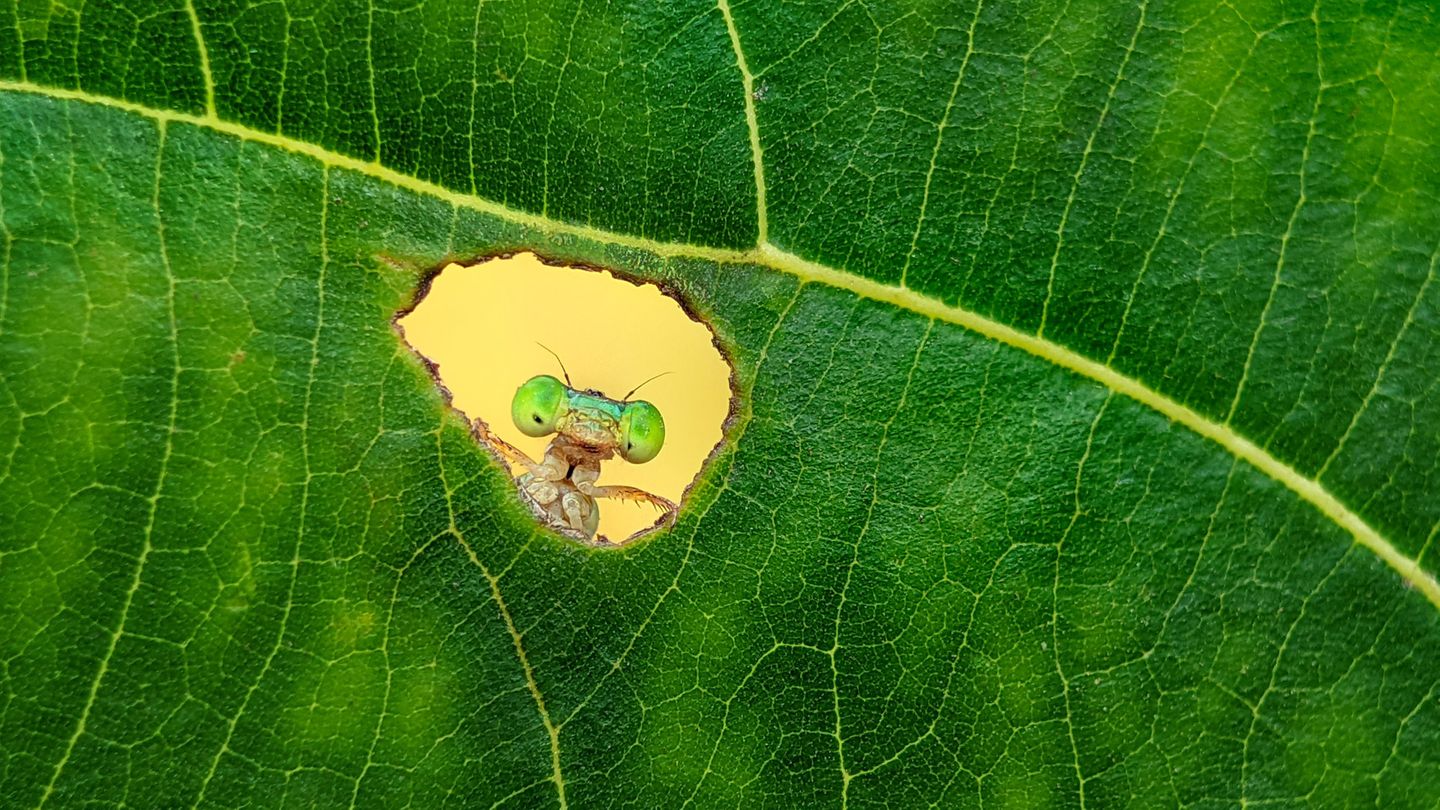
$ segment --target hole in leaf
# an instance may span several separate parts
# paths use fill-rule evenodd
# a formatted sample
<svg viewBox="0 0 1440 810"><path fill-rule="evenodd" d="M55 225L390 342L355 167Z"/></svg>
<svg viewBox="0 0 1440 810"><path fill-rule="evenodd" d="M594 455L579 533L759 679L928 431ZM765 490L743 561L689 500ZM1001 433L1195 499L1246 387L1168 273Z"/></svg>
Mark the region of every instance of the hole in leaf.
<svg viewBox="0 0 1440 810"><path fill-rule="evenodd" d="M492 258L469 267L450 263L433 278L417 305L397 321L409 346L434 364L439 382L449 391L453 407L535 462L542 462L556 438L578 428L533 437L518 429L511 412L518 388L539 374L570 381L581 397L568 412L577 414L596 405L582 397L587 389L619 404L622 413L627 392L645 383L629 400L651 402L663 417L664 437L660 452L645 464L625 461L619 424L606 422L607 436L614 436L616 454L601 462L597 486L633 487L677 504L720 442L731 410L731 367L720 352L710 329L690 315L678 300L652 284L635 283L602 271L548 264L532 253ZM596 537L622 542L648 530L667 514L653 504L613 496L594 500L599 513ZM563 533L584 536L564 525L563 508L545 522ZM541 426L547 419L529 411L520 417ZM527 471L523 463L509 463L517 478ZM563 480L558 485L562 494L573 489ZM520 498L535 507L534 500L521 492Z"/></svg>

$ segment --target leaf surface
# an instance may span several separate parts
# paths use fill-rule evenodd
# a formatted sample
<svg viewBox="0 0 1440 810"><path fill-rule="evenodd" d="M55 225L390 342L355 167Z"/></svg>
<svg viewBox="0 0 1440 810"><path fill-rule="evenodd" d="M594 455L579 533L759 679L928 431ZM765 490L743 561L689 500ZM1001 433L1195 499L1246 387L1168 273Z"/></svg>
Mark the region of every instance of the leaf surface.
<svg viewBox="0 0 1440 810"><path fill-rule="evenodd" d="M1425 4L973 3L316 3L153 2L66 8L13 0L0 7L0 459L0 794L18 806L763 805L1432 805L1440 764L1440 550L1440 325L1436 22ZM736 364L743 415L672 530L620 552L595 552L539 530L390 324L441 262L520 248L622 269L678 288L723 338Z"/></svg>

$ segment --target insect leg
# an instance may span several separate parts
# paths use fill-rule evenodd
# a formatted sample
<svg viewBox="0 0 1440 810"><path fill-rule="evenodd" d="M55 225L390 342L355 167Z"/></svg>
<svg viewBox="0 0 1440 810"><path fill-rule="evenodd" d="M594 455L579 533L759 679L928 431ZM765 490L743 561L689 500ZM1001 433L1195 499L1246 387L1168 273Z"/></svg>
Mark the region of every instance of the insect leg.
<svg viewBox="0 0 1440 810"><path fill-rule="evenodd" d="M520 479L520 487L527 494L539 505L543 507L548 507L556 501L559 496L558 490L554 483L548 480L527 474Z"/></svg>
<svg viewBox="0 0 1440 810"><path fill-rule="evenodd" d="M588 536L594 536L598 523L598 509L593 500L580 492L568 492L562 496L562 504L568 522L571 528L584 532Z"/></svg>
<svg viewBox="0 0 1440 810"><path fill-rule="evenodd" d="M535 462L520 450L493 433L483 422L476 420L474 427L476 436L487 443L508 462L521 466L530 477L536 481L558 482L566 479L569 468L568 464L556 451L553 443L547 450L542 462Z"/></svg>
<svg viewBox="0 0 1440 810"><path fill-rule="evenodd" d="M472 428L476 437L483 441L509 462L521 465L534 475L539 464L531 459L522 451L512 445L491 431L488 425L477 419L472 424Z"/></svg>
<svg viewBox="0 0 1440 810"><path fill-rule="evenodd" d="M674 511L678 507L672 501L637 488L628 486L596 486L587 482L577 482L577 489L594 498L611 498L641 503L647 503L662 511Z"/></svg>
<svg viewBox="0 0 1440 810"><path fill-rule="evenodd" d="M600 486L595 483L600 475L599 464L577 466L571 473L571 479L579 491L592 498L612 498L649 504L663 511L673 511L677 508L675 504L667 499L634 487L624 486Z"/></svg>

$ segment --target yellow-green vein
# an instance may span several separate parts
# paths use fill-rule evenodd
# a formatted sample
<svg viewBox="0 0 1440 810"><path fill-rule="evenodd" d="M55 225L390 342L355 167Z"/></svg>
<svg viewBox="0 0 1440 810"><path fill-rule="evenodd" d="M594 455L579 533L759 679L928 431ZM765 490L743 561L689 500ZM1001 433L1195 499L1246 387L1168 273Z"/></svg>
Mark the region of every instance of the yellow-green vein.
<svg viewBox="0 0 1440 810"><path fill-rule="evenodd" d="M437 450L442 488L445 495L448 518L448 533L453 536L473 565L477 567L488 584L492 599L505 625L524 676L527 688L536 706L537 712L547 733L551 756L552 774L550 780L555 784L559 806L563 810L567 807L566 787L561 766L559 742L559 727L553 722L524 647L522 634L515 624L510 610L499 588L499 576L492 574L465 539L456 521L451 487L445 473L441 433L442 427L436 430Z"/></svg>
<svg viewBox="0 0 1440 810"><path fill-rule="evenodd" d="M1058 344L995 321L960 307L952 306L917 293L853 275L765 246L758 251L767 256L766 266L791 273L806 280L846 289L856 294L963 327L1091 379L1158 412L1215 443L1291 490L1349 533L1361 544L1377 555L1440 609L1440 583L1359 517L1317 481L1303 475L1228 426L1213 421L1135 379Z"/></svg>
<svg viewBox="0 0 1440 810"><path fill-rule="evenodd" d="M924 225L931 193L932 183L945 133L958 95L974 52L974 35L984 4L983 0L977 0L975 9L966 34L966 50L956 77L952 85L946 105L940 120L937 124L935 138L925 179L920 206L910 245L901 269L899 285L903 287L907 286L908 271L918 246L918 241Z"/></svg>
<svg viewBox="0 0 1440 810"><path fill-rule="evenodd" d="M215 97L215 86L208 51L201 27L200 21L194 5L194 0L186 0L185 5L198 51L200 71L204 82L206 97L206 113L208 118L214 119L218 118Z"/></svg>
<svg viewBox="0 0 1440 810"><path fill-rule="evenodd" d="M237 124L174 111L159 110L134 103L83 92L0 79L0 89L98 105L146 116L160 122L185 123L310 157L329 167L347 170L550 235L573 236L605 244L642 250L663 257L690 257L725 263L750 263L792 275L804 281L820 283L962 327L1093 380L1156 411L1217 444L1301 497L1371 550L1435 606L1440 609L1440 583L1315 480L1301 474L1225 424L1218 423L1129 376L1043 337L1023 332L972 311L909 290L875 281L800 257L765 242L745 250L666 242L558 221L513 209L474 195L456 192L380 165L325 150L319 146Z"/></svg>
<svg viewBox="0 0 1440 810"><path fill-rule="evenodd" d="M158 250L167 283L166 306L172 373L170 384L170 403L164 447L153 492L147 499L148 511L141 547L130 582L126 590L116 626L110 636L107 648L100 660L75 727L60 758L53 769L37 807L43 808L50 799L80 739L84 736L89 719L126 626L147 563L151 554L159 504L173 452L178 416L180 367L179 338L175 306L175 279L166 246L164 226L160 208L161 177L167 130L163 121L158 127L152 203L155 215Z"/></svg>
<svg viewBox="0 0 1440 810"><path fill-rule="evenodd" d="M1089 135L1072 180L1070 190L1057 228L1055 245L1049 267L1047 285L1037 334L1043 337L1048 321L1049 308L1054 292L1054 286L1060 257L1064 244L1064 238L1080 184L1094 150L1095 140L1106 122L1119 85L1124 79L1125 72L1135 51L1139 36L1145 25L1149 2L1145 0L1140 5L1139 16L1115 76L1108 89L1106 98L1095 124Z"/></svg>
<svg viewBox="0 0 1440 810"><path fill-rule="evenodd" d="M763 168L763 151L760 140L756 110L757 92L754 86L754 77L745 58L740 42L738 31L729 5L728 0L717 0L717 5L724 18L742 81L744 93L744 106L751 149L756 192L758 243L763 244L768 241L768 222L766 196L766 185Z"/></svg>

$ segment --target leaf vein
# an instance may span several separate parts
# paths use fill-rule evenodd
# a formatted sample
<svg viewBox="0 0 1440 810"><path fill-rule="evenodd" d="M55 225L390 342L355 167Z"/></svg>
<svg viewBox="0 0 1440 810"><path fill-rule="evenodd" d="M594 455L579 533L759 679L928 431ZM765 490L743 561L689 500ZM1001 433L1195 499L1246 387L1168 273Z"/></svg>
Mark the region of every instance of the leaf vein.
<svg viewBox="0 0 1440 810"><path fill-rule="evenodd" d="M963 84L964 78L974 51L974 36L980 15L984 5L983 0L977 0L974 13L967 31L967 46L957 76L952 85L946 105L940 121L936 126L935 140L925 179L920 207L909 248L900 275L899 286L906 286L908 271L917 248L918 242L926 217L931 190L932 182L943 140L958 93Z"/></svg>
<svg viewBox="0 0 1440 810"><path fill-rule="evenodd" d="M1433 254L1426 275L1408 310L1402 323L1393 339L1369 389L1359 405L1355 410L1347 427L1330 454L1321 466L1315 476L1316 480L1323 480L1331 465L1342 453L1355 428L1372 403L1395 358L1398 348L1416 321L1418 312L1436 275L1437 263L1440 263L1440 245Z"/></svg>
<svg viewBox="0 0 1440 810"><path fill-rule="evenodd" d="M1107 118L1118 88L1124 77L1125 71L1135 51L1139 36L1145 25L1149 0L1141 3L1138 19L1118 68L1114 79L1111 83L1095 125L1089 135L1078 166L1072 178L1072 183L1056 234L1056 244L1051 258L1047 287L1037 334L1043 338L1060 256L1064 243L1064 236L1082 177L1087 167L1095 141Z"/></svg>
<svg viewBox="0 0 1440 810"><path fill-rule="evenodd" d="M1209 136L1222 108L1245 70L1263 38L1264 33L1257 33L1248 50L1214 103L1194 149L1189 158L1174 189L1170 194L1161 223L1144 256L1128 296L1117 332L1106 360L1107 365L1113 362L1123 341L1136 298L1158 248L1168 233L1168 229L1179 199L1183 194L1188 180L1201 154L1207 146Z"/></svg>
<svg viewBox="0 0 1440 810"><path fill-rule="evenodd" d="M190 21L198 53L200 70L204 85L206 98L205 107L207 118L213 119L218 118L215 97L215 88L208 50L203 34L201 24L193 0L185 0L185 8Z"/></svg>
<svg viewBox="0 0 1440 810"><path fill-rule="evenodd" d="M1064 546L1080 517L1086 513L1081 501L1082 478L1093 449L1096 432L1113 396L1113 392L1100 404L1090 424L1084 450L1077 464L1074 486L1074 506L1071 517L1054 550L1055 558L1054 576L1052 588L1051 649L1055 667L1055 672L1061 683L1064 708L1064 723L1073 758L1080 808L1085 808L1085 776L1079 760L1079 748L1075 736L1070 684L1070 679L1065 673L1060 653L1059 626L1060 622L1059 597L1061 578L1061 560L1064 553Z"/></svg>
<svg viewBox="0 0 1440 810"><path fill-rule="evenodd" d="M1213 442L1295 493L1383 560L1436 607L1440 609L1440 583L1316 480L1305 476L1223 422L1209 418L1140 381L1038 334L1030 334L962 307L800 257L767 243L745 250L662 241L551 219L508 207L475 195L460 193L380 165L332 152L313 144L222 120L211 120L183 112L162 110L110 97L22 81L0 80L0 90L104 106L161 121L189 124L311 158L330 168L352 171L389 184L483 213L549 236L567 236L644 251L665 258L688 257L729 264L753 264L793 276L802 281L818 283L956 325L1094 381L1157 412Z"/></svg>
<svg viewBox="0 0 1440 810"><path fill-rule="evenodd" d="M835 721L834 730L837 746L838 762L842 778L841 807L848 807L849 786L855 775L848 769L845 756L839 684L839 669L836 656L840 648L842 617L854 571L859 562L859 547L865 540L872 522L875 507L879 501L879 470L891 427L904 409L924 349L937 321L932 318L927 321L925 331L919 340L894 410L882 427L872 468L871 497L866 514L865 521L852 544L852 555L836 606L832 646L825 652L829 659L832 672L831 688Z"/></svg>
<svg viewBox="0 0 1440 810"><path fill-rule="evenodd" d="M175 277L169 259L160 204L161 176L167 129L167 122L159 121L158 128L152 204L155 214L158 251L165 272L167 284L166 305L172 368L168 424L165 436L165 443L153 492L148 498L148 512L141 550L121 607L118 621L92 680L85 703L63 753L56 763L37 807L43 807L53 795L56 786L79 740L85 733L87 724L121 637L125 634L127 620L151 552L160 496L163 491L173 450L178 415L180 363L178 331L175 312Z"/></svg>
<svg viewBox="0 0 1440 810"><path fill-rule="evenodd" d="M301 494L300 513L292 555L289 564L290 571L283 611L273 644L252 684L248 688L237 710L227 723L225 738L217 749L192 805L192 810L202 804L225 753L240 756L230 748L234 733L252 698L269 672L284 640L293 606L294 588L297 581L308 514L311 485L314 478L309 449L309 421L314 379L319 360L319 345L324 323L325 280L329 266L328 237L328 219L330 168L326 165L323 170L320 218L320 238L321 258L316 297L317 306L316 323L311 342L312 353L307 372L307 383L302 407L301 448L305 471L305 477Z"/></svg>
<svg viewBox="0 0 1440 810"><path fill-rule="evenodd" d="M556 788L559 807L563 810L568 807L565 783L561 766L559 742L559 727L553 722L524 647L523 640L500 590L498 576L492 574L465 539L455 518L452 490L446 477L442 448L440 444L442 426L436 430L437 460L446 503L449 524L448 529L469 559L479 570L488 583L492 599L505 625L524 676L525 682L547 734L551 756L551 778Z"/></svg>
<svg viewBox="0 0 1440 810"><path fill-rule="evenodd" d="M1307 168L1310 162L1311 151L1325 88L1321 51L1318 12L1319 4L1317 0L1313 7L1309 18L1314 29L1316 68L1316 92L1309 118L1307 132L1301 155L1298 176L1298 193L1281 240L1271 286L1257 325L1250 342L1241 376L1224 421L1228 425L1234 418L1246 388L1252 368L1255 352L1265 328L1283 277L1289 245L1301 211L1307 201Z"/></svg>
<svg viewBox="0 0 1440 810"><path fill-rule="evenodd" d="M763 167L763 150L759 136L754 83L754 77L749 68L742 49L737 28L728 0L717 0L717 5L724 18L742 80L744 95L744 106L752 158L756 196L758 244L768 243L768 223L766 197L766 185Z"/></svg>

